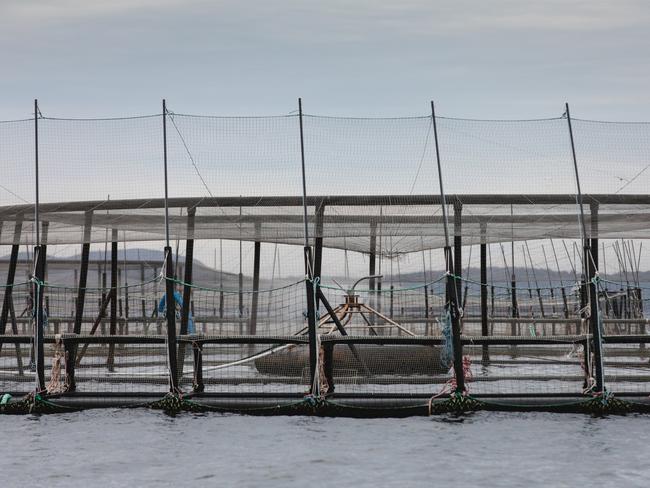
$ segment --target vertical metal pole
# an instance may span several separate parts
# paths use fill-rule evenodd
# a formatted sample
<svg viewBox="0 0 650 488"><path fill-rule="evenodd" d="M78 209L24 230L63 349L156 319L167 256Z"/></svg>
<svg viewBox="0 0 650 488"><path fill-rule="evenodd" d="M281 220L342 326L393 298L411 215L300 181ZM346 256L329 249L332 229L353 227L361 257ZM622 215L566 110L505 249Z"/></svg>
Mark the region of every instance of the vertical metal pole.
<svg viewBox="0 0 650 488"><path fill-rule="evenodd" d="M39 197L39 142L38 135L39 137L38 125L39 113L38 100L34 99L34 127L35 131L34 135L35 147L35 193L34 220L36 239L36 245L39 246L40 242L39 215L39 206L40 202Z"/></svg>
<svg viewBox="0 0 650 488"><path fill-rule="evenodd" d="M422 254L422 261L423 265L422 272L423 270L424 294L424 317L425 321L424 334L429 336L430 332L430 324L429 307L428 284L428 277L427 272L426 261L424 251L424 243L423 238L421 238Z"/></svg>
<svg viewBox="0 0 650 488"><path fill-rule="evenodd" d="M510 206L511 214L511 296L512 318L519 318L519 311L517 298L516 277L515 269L514 238L514 230L513 205ZM514 336L518 335L518 324L514 320L511 325L511 335Z"/></svg>
<svg viewBox="0 0 650 488"><path fill-rule="evenodd" d="M123 231L123 261L124 283L124 301L125 303L124 312L125 332L128 336L129 330L129 313L130 309L129 304L129 289L128 276L129 264L127 259L126 240L126 236Z"/></svg>
<svg viewBox="0 0 650 488"><path fill-rule="evenodd" d="M370 307L374 309L375 307L375 302L376 294L375 296L376 281L375 277L376 271L376 258L377 236L377 223L373 220L370 224L370 237L369 260L369 293ZM373 313L369 318L371 326L375 324L375 318Z"/></svg>
<svg viewBox="0 0 650 488"><path fill-rule="evenodd" d="M164 180L165 206L165 233L166 245L164 249L166 294L165 295L166 307L167 339L168 357L170 380L170 392L178 392L177 355L176 322L175 312L174 283L174 261L170 241L168 195L168 165L166 119L167 115L166 102L163 98L162 106L163 137Z"/></svg>
<svg viewBox="0 0 650 488"><path fill-rule="evenodd" d="M299 111L300 146L301 156L302 182L302 196L303 212L304 234L304 246L305 248L309 247L309 242L308 219L306 197L306 177L305 162L304 139L303 119L302 102L301 98L298 99Z"/></svg>
<svg viewBox="0 0 650 488"><path fill-rule="evenodd" d="M298 98L300 142L302 179L302 192L304 235L304 261L306 280L307 317L308 321L309 351L310 377L311 394L318 394L318 385L316 385L314 380L318 366L317 332L315 310L315 300L316 294L314 288L314 273L312 252L309 242L308 217L307 210L307 202L304 139L302 100Z"/></svg>
<svg viewBox="0 0 650 488"><path fill-rule="evenodd" d="M39 206L40 202L39 193L39 145L38 138L39 134L38 127L39 111L38 102L35 98L34 103L34 126L35 160L35 193L34 222L36 238L36 245L34 251L34 271L35 269L33 288L34 306L36 307L34 336L35 348L36 378L36 387L37 391L41 391L45 390L43 328L43 288L42 283L44 279L45 271L45 250L40 247L40 235Z"/></svg>
<svg viewBox="0 0 650 488"><path fill-rule="evenodd" d="M597 392L602 392L604 388L604 371L602 353L602 343L601 330L599 320L599 308L596 283L594 282L594 278L597 272L597 268L592 260L592 252L590 247L586 230L583 200L583 196L581 191L579 174L575 150L575 146L570 113L568 102L565 106L571 145L571 149L576 179L577 197L577 204L579 208L581 231L583 243L583 265L585 277L589 282L590 318L589 321L593 339L594 371Z"/></svg>
<svg viewBox="0 0 650 488"><path fill-rule="evenodd" d="M240 323L239 322L240 334L241 332L242 324L241 320L244 314L243 295L243 279L242 264L243 260L242 249L242 208L240 204L239 213L240 219L240 223L239 256L239 263L238 286L238 304Z"/></svg>
<svg viewBox="0 0 650 488"><path fill-rule="evenodd" d="M109 332L110 336L115 336L117 333L117 304L118 266L118 233L117 229L112 229L111 250L111 261L110 292L110 323ZM108 350L107 365L110 372L114 371L114 362L115 344L110 342Z"/></svg>
<svg viewBox="0 0 650 488"><path fill-rule="evenodd" d="M219 308L219 318L222 319L224 315L224 302L223 279L223 258L222 239L219 240L220 244L219 248L220 258L220 264L219 269L220 279Z"/></svg>
<svg viewBox="0 0 650 488"><path fill-rule="evenodd" d="M448 221L440 158L435 110L434 104L432 100L431 105L431 112L437 163L440 189L444 228L445 240L445 257L447 276L447 295L449 299L449 308L452 324L453 362L454 372L456 380L456 393L462 393L465 388L465 382L462 358L462 348L460 322L460 316L458 306L459 289L460 284L454 275L454 260L451 251L448 227Z"/></svg>
<svg viewBox="0 0 650 488"><path fill-rule="evenodd" d="M163 149L164 171L164 199L165 221L165 231L166 247L170 247L170 237L169 214L168 200L169 196L168 187L168 162L167 139L167 117L166 100L162 99L162 112L163 134Z"/></svg>

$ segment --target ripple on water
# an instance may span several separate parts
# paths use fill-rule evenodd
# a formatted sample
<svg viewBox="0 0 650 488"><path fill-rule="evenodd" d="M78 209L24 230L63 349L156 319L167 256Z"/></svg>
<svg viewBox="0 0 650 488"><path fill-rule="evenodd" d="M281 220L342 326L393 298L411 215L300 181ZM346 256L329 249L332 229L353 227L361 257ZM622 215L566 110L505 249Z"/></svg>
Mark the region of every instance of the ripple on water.
<svg viewBox="0 0 650 488"><path fill-rule="evenodd" d="M427 486L572 487L594 482L601 486L646 486L650 472L646 432L650 432L650 416L635 415L600 418L568 414L480 412L465 416L397 419L358 419L302 417L252 417L218 414L186 414L173 418L149 410L98 410L47 416L0 416L0 470L4 486L19 486L29 483L41 483L45 486L83 486L100 481L102 486L183 486L191 482L199 486L229 486L246 487L329 486L382 487Z"/></svg>

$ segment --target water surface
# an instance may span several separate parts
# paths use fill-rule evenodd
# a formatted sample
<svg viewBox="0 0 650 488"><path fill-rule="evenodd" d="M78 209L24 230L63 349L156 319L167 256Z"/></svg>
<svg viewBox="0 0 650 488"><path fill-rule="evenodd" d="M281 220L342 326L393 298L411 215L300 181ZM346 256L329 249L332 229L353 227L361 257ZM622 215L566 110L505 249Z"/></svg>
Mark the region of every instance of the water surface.
<svg viewBox="0 0 650 488"><path fill-rule="evenodd" d="M364 419L293 417L256 417L214 414L184 414L173 418L150 410L98 410L57 415L0 416L0 460L1 486L114 486L325 487L408 487L412 486L559 487L593 486L644 487L650 483L650 416L636 415L602 418L568 414L482 412L459 418L443 417L396 419Z"/></svg>

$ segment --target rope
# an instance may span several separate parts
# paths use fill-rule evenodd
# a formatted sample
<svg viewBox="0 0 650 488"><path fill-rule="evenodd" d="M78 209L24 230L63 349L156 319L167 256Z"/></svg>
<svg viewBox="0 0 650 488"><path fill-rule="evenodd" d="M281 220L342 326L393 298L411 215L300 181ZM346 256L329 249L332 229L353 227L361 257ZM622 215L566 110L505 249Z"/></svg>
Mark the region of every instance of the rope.
<svg viewBox="0 0 650 488"><path fill-rule="evenodd" d="M441 361L444 366L448 368L453 364L454 351L453 347L452 328L451 312L447 309L444 314L442 320L443 324L442 333L444 340L442 352L441 357Z"/></svg>
<svg viewBox="0 0 650 488"><path fill-rule="evenodd" d="M442 390L431 397L428 402L429 414L431 416L433 409L433 401L447 394L453 395L453 394L457 393L457 380L455 376L455 372L452 367L451 371L453 376L444 384ZM465 384L464 389L461 394L464 396L469 396L469 391L467 383L472 381L473 377L471 369L471 359L469 355L465 355L462 360L463 366L463 375L465 379Z"/></svg>
<svg viewBox="0 0 650 488"><path fill-rule="evenodd" d="M435 284L443 280L449 275L444 274L436 279L427 283L402 288L384 289L380 291L376 290L364 289L360 289L356 288L354 292L367 293L373 293L377 294L381 293L400 292L418 290ZM337 286L328 285L320 283L319 286L324 289L329 289L334 290L341 291L341 287Z"/></svg>
<svg viewBox="0 0 650 488"><path fill-rule="evenodd" d="M57 334L55 337L54 356L52 362L51 378L46 386L46 392L49 394L56 394L65 392L67 388L66 382L62 381L62 373L61 368L63 357L61 335Z"/></svg>

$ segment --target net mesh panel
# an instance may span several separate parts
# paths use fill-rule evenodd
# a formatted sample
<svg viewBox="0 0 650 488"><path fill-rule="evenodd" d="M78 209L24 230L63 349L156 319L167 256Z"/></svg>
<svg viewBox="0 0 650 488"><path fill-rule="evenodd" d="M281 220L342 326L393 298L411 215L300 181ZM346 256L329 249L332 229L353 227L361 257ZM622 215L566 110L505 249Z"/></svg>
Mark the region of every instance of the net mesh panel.
<svg viewBox="0 0 650 488"><path fill-rule="evenodd" d="M487 347L469 342L463 351L471 360L470 392L490 394L581 393L585 382L583 334L589 333L585 298L581 293L582 247L567 119L484 121L440 117L436 122L452 235L462 237L461 276L462 330L467 339L482 335L478 244L488 242L488 336L495 338ZM182 258L174 265L177 279L183 282L185 239L196 238L195 273L190 308L195 333L204 336L242 336L242 343L202 345L205 391L219 393L303 393L309 384L307 345L286 345L286 338L306 330L306 307L301 246L304 238L298 117L203 117L170 113L167 119L171 238ZM160 251L164 243L162 115L131 118L82 120L39 118L42 220L49 261L45 289L47 378L56 349L53 335L72 333L78 291L76 269L86 212L92 210L92 252L81 334L101 341L89 345L77 370L78 392L165 392L169 386L166 344L137 343L139 337L165 337L166 323L158 305L166 284L160 280L161 254L139 259L118 279L116 328L111 332L109 310L99 313L110 287L110 253L101 255L116 229L120 244L135 241ZM445 294L442 251L444 239L431 119L427 117L392 119L335 118L304 116L306 176L310 241L323 237L323 291L333 308L346 305L345 288L370 271L370 255L376 256L374 272L384 276L357 286L355 307L340 316L348 333L362 338L373 335L442 337ZM646 263L641 247L627 239L646 239L650 230L645 192L650 174L650 124L572 121L583 193L589 194L586 209L587 236L600 239L600 309L603 316L605 383L612 392L647 393L649 360L641 336L648 334L643 315L650 295L637 271ZM442 346L359 345L365 367L361 367L348 344L337 344L332 349L336 392L437 394L451 380L451 371L426 369L444 352ZM34 120L0 122L0 158L5 172L0 194L0 245L22 244L16 283L32 269ZM34 374L25 367L21 375L19 361L29 361L30 344L2 344L3 391L32 386ZM6 334L32 335L29 285L14 286L15 330L9 318ZM194 380L194 344L188 339L182 352L182 389L189 390ZM260 291L252 292L253 241L263 242ZM338 333L319 302L320 335ZM271 344L244 344L243 336L277 337ZM111 335L133 337L132 343L111 344ZM542 338L554 340L551 344L525 343ZM217 261L216 248L226 251ZM459 211L461 226L453 225Z"/></svg>
<svg viewBox="0 0 650 488"><path fill-rule="evenodd" d="M441 331L439 321L445 305L444 280L440 279L426 285L416 284L402 284L398 286L370 289L366 288L353 290L354 304L350 305L346 291L325 285L322 289L328 301L341 323L350 335L378 335L395 336L418 335L440 335ZM321 302L318 315L327 321L320 324L319 329L324 335L336 331L336 325Z"/></svg>
<svg viewBox="0 0 650 488"><path fill-rule="evenodd" d="M306 332L306 320L305 283L301 281L283 287L255 292L249 290L224 290L196 287L192 287L191 310L196 332L206 335L252 335L275 336L292 335Z"/></svg>
<svg viewBox="0 0 650 488"><path fill-rule="evenodd" d="M619 283L603 280L598 283L600 308L603 318L602 330L605 341L603 348L605 383L608 389L614 393L627 393L644 394L650 390L650 356L647 344L638 339L647 337L648 326L644 314L645 299L644 295L650 291L646 286L638 286L634 283L629 286L623 286ZM612 343L617 337L621 342Z"/></svg>
<svg viewBox="0 0 650 488"><path fill-rule="evenodd" d="M358 119L305 116L304 123L308 196L325 196L323 214L318 214L320 200L309 203L310 235L324 235L326 247L367 252L374 235L377 251L387 256L443 246L443 234L439 202L427 197L438 193L431 117L391 119ZM194 233L197 238L222 238L300 244L303 240L298 119L295 115L278 117L200 117L170 113L168 120L168 156L172 238L188 238L187 210L198 205ZM523 121L484 121L438 118L439 139L446 193L459 195L463 206L462 236L466 245L480 241L482 224L487 224L485 239L492 242L553 237L571 239L580 237L574 198L575 186L566 119L561 118ZM119 229L121 240L149 241L163 238L162 115L131 118L79 120L48 118L39 119L42 217L48 224L48 244L80 242L85 210L94 210L92 242L103 242L106 230ZM584 193L642 194L650 144L649 125L605 123L575 120L574 129ZM31 202L29 187L33 179L33 120L0 124L1 156L8 169L8 192L3 190L2 205ZM647 237L647 203L625 203L610 199L599 204L599 236ZM31 207L4 208L2 243L12 243L15 212L33 213ZM482 194L530 196L511 206L497 198L478 200L469 197ZM201 200L208 197L269 197L213 202ZM568 196L550 203L536 197L542 194ZM394 196L370 204L369 195ZM20 242L29 242L32 234L25 229ZM343 203L330 200L338 196L347 197ZM109 194L114 204L95 202L106 200Z"/></svg>
<svg viewBox="0 0 650 488"><path fill-rule="evenodd" d="M306 393L310 384L308 347L304 344L287 344L282 337L300 336L307 341L307 312L305 282L301 281L283 287L255 292L248 290L238 291L209 289L196 287L192 288L193 320L197 333L208 339L207 343L201 343L202 375L205 391L209 393ZM182 384L190 385L194 374L194 344L185 347ZM264 339L264 343L246 342L237 343L236 336L257 336L261 338L277 338L277 341ZM226 344L209 342L209 336L227 336L234 339L235 343Z"/></svg>
<svg viewBox="0 0 650 488"><path fill-rule="evenodd" d="M35 193L33 184L34 180L34 124L33 120L5 121L0 121L0 163L3 169L3 180L0 189L0 205L4 206L25 204L34 202Z"/></svg>
<svg viewBox="0 0 650 488"><path fill-rule="evenodd" d="M201 117L189 115L173 114L168 117L168 148L170 197L181 196L205 197L212 196L227 197L273 195L302 195L298 116L262 117ZM222 209L215 209L219 214Z"/></svg>
<svg viewBox="0 0 650 488"><path fill-rule="evenodd" d="M598 223L589 227L592 237L601 238L599 266L603 280L598 284L599 296L599 307L604 319L602 329L605 340L603 355L606 388L614 393L626 393L645 394L650 390L650 364L647 353L647 344L634 339L634 336L646 336L647 330L643 311L647 287L639 278L639 267L648 266L641 257L642 248L635 243L622 240L631 229L635 229L636 238L647 239L647 232L641 229L647 219L645 207L636 205L608 205L598 201ZM596 121L576 120L574 124L583 182L583 191L593 193L605 193L619 195L646 193L650 178L648 171L650 163L650 125L646 123L609 123ZM608 337L630 336L627 343L608 343ZM619 275L614 278L615 269Z"/></svg>
<svg viewBox="0 0 650 488"><path fill-rule="evenodd" d="M410 395L419 394L432 396L443 390L450 379L448 368L441 364L441 347L426 345L399 345L337 344L333 346L332 359L332 370L335 393L360 394L372 394L380 396L384 394L401 394Z"/></svg>
<svg viewBox="0 0 650 488"><path fill-rule="evenodd" d="M110 342L92 343L85 349L84 336L79 336L78 360L75 369L76 392L112 392L116 393L137 392L159 392L163 394L169 390L169 373L167 357L167 348L164 342L157 344L142 344L136 343L114 344ZM45 353L46 358L54 353L52 345ZM134 334L128 334L134 341L138 336ZM80 359L81 352L85 353Z"/></svg>
<svg viewBox="0 0 650 488"><path fill-rule="evenodd" d="M472 359L471 376L467 382L469 391L476 394L501 395L570 394L581 395L585 386L585 376L582 365L584 349L571 343L569 338L564 339L557 337L557 344L547 345L535 345L519 344L515 346L501 345L491 345L486 348L474 345L464 347L464 353ZM489 361L482 361L484 349L489 351Z"/></svg>
<svg viewBox="0 0 650 488"><path fill-rule="evenodd" d="M203 369L203 378L206 393L250 393L254 394L285 393L305 394L309 391L310 381L308 345L288 345L278 340L278 343L253 345L247 344L206 344L202 347Z"/></svg>
<svg viewBox="0 0 650 488"><path fill-rule="evenodd" d="M0 325L4 330L0 337L0 391L7 392L27 392L33 389L35 382L34 372L31 367L34 358L31 343L32 332L31 307L25 314L19 309L19 305L13 305L23 303L29 295L30 287L29 283L17 283L11 287L1 286L0 291L3 305L5 301L5 295L12 297L6 310L8 320ZM4 337L10 339L16 336L20 337L20 342L3 341Z"/></svg>

